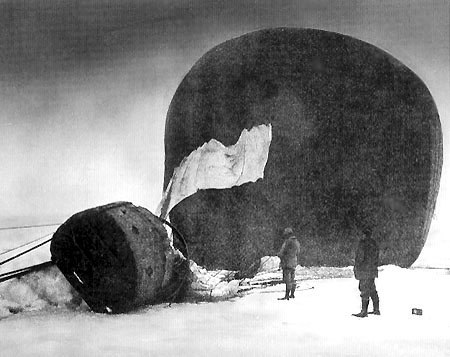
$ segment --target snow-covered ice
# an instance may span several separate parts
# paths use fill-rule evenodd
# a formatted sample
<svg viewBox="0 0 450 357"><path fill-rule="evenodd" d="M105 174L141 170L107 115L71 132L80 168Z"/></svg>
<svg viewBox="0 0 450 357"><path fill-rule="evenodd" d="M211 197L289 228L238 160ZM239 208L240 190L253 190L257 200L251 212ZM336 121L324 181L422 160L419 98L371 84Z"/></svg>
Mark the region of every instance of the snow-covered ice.
<svg viewBox="0 0 450 357"><path fill-rule="evenodd" d="M39 311L29 311L10 316L0 321L0 356L195 356L281 356L285 355L328 356L450 356L450 311L447 306L450 299L450 275L448 270L426 269L403 269L393 266L383 266L380 270L377 286L379 291L382 315L359 319L350 315L360 309L358 282L352 278L302 280L299 285L296 299L278 302L277 298L283 295L283 285L255 288L238 297L226 301L176 304L152 306L130 314L114 315L97 314L84 310L49 307ZM414 307L423 309L423 316L412 315L411 311Z"/></svg>
<svg viewBox="0 0 450 357"><path fill-rule="evenodd" d="M296 300L277 301L285 293L283 284L264 287L263 282L281 279L277 257L264 257L258 274L251 280L234 280L234 272L224 271L209 272L191 263L191 269L197 273L192 286L197 286L197 297L209 297L201 302L151 306L129 314L115 315L94 314L85 305L77 306L75 293L55 267L21 279L0 283L0 356L174 356L180 354L184 356L280 356L289 354L311 356L450 356L450 269L404 269L394 266L381 266L377 286L379 291L382 315L360 319L350 315L360 310L358 282L352 278L352 268L297 267L296 278L300 280ZM48 246L2 267L2 272L49 260ZM220 296L227 298L241 289L245 292L226 300L213 298ZM423 309L423 316L412 315L411 308Z"/></svg>

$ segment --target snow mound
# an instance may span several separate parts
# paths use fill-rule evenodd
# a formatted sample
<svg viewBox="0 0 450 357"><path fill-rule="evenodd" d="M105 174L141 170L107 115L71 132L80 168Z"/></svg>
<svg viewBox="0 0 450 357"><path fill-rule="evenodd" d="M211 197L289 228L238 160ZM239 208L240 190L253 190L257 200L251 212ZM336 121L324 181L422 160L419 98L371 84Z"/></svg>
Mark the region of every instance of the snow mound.
<svg viewBox="0 0 450 357"><path fill-rule="evenodd" d="M403 274L408 271L408 269L399 267L400 266L392 265L384 265L378 268L379 272L385 272L391 274Z"/></svg>
<svg viewBox="0 0 450 357"><path fill-rule="evenodd" d="M198 265L194 261L190 260L190 268L193 274L190 292L189 293L189 298L202 300L206 298L228 298L237 295L240 281L235 279L236 271L224 270L209 271Z"/></svg>
<svg viewBox="0 0 450 357"><path fill-rule="evenodd" d="M57 267L53 266L44 270L26 275L0 284L0 317L4 317L17 312L40 310L50 307L65 307L71 309L77 308L81 305L82 301L78 294L67 281Z"/></svg>
<svg viewBox="0 0 450 357"><path fill-rule="evenodd" d="M276 271L279 269L280 265L280 258L277 256L265 256L260 259L260 264L258 269L258 273L267 272L271 272Z"/></svg>

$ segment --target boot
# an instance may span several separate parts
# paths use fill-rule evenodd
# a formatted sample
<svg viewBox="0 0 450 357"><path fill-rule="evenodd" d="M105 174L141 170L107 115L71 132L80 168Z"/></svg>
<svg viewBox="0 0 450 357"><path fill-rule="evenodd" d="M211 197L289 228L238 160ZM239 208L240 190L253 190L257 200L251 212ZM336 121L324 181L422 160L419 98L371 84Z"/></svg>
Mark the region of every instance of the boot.
<svg viewBox="0 0 450 357"><path fill-rule="evenodd" d="M369 312L369 314L380 315L379 302L378 294L377 294L372 297L373 307L373 311L371 312Z"/></svg>
<svg viewBox="0 0 450 357"><path fill-rule="evenodd" d="M295 298L295 295L294 294L296 289L296 285L294 284L291 289L290 292L290 298L293 298L291 299Z"/></svg>
<svg viewBox="0 0 450 357"><path fill-rule="evenodd" d="M290 290L288 286L286 284L286 289L285 296L282 298L278 298L278 300L289 300L289 292Z"/></svg>
<svg viewBox="0 0 450 357"><path fill-rule="evenodd" d="M360 312L356 314L351 314L354 316L364 318L362 317L367 317L368 313L367 313L369 302L369 300L362 300L362 308Z"/></svg>

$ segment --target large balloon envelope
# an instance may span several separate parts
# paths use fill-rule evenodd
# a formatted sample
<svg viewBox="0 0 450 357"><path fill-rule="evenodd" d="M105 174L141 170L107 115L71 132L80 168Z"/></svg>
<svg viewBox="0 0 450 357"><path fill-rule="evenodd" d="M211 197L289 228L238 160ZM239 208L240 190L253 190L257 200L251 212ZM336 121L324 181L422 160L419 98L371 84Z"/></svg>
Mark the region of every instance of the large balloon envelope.
<svg viewBox="0 0 450 357"><path fill-rule="evenodd" d="M310 29L277 28L253 32L220 44L205 54L193 67L181 82L173 98L167 115L165 138L165 188L174 170L189 153L213 138L228 146L236 143L242 130L261 124L273 124L272 141L263 179L230 189L201 191L181 202L171 213L171 220L186 237L192 259L209 267L222 267L245 270L253 267L260 257L275 253L281 244L280 232L287 226L294 228L302 247L302 265L352 265L355 244L364 229L370 228L381 247L381 263L408 266L415 261L425 243L436 200L442 164L442 136L438 113L430 92L417 75L389 54L372 45L342 34Z"/></svg>

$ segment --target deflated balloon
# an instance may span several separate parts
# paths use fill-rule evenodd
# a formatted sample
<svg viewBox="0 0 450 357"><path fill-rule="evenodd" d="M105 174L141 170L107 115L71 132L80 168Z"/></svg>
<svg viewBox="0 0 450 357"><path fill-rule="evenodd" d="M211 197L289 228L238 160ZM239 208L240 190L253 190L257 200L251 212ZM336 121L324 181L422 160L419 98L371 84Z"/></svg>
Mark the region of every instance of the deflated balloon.
<svg viewBox="0 0 450 357"><path fill-rule="evenodd" d="M191 259L210 268L252 269L262 256L275 254L281 244L281 232L286 227L293 227L302 248L301 265L353 265L355 242L360 238L362 230L370 229L380 245L382 264L411 265L418 256L426 240L436 200L442 164L442 136L438 113L430 92L419 77L391 55L374 46L354 38L336 33L310 29L277 28L253 32L218 45L199 59L180 84L171 102L166 121L165 144L165 188L175 169L191 152L213 138L227 147L236 143L242 131L263 124L272 124L272 140L263 178L238 187L216 190L201 190L175 206L170 215L171 221L184 234L190 249Z"/></svg>

